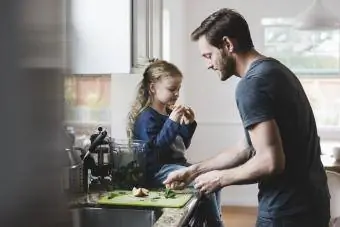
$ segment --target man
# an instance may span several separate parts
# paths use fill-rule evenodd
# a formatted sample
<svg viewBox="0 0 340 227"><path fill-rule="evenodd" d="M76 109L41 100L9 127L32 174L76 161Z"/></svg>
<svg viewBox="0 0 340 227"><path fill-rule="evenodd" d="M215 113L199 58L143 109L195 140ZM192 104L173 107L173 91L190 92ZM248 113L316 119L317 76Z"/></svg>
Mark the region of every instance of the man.
<svg viewBox="0 0 340 227"><path fill-rule="evenodd" d="M209 68L220 72L220 78L223 82L233 75L241 78L236 90L236 101L245 131L245 142L225 151L213 158L172 173L163 183L173 188L193 181L195 188L204 193L209 193L230 185L259 182L259 208L256 226L273 226L326 227L330 218L329 205L329 197L326 174L320 159L320 144L313 112L303 89L295 75L287 68L277 60L263 56L254 49L248 25L244 18L238 13L230 9L222 9L208 16L192 34L192 39L198 42L199 49Z"/></svg>

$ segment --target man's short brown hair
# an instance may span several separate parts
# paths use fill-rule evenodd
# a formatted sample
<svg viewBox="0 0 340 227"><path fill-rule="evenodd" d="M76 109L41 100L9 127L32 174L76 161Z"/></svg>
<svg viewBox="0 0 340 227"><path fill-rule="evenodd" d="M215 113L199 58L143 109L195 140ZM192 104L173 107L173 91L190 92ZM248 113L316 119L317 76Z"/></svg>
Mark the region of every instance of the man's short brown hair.
<svg viewBox="0 0 340 227"><path fill-rule="evenodd" d="M235 40L235 52L243 52L248 51L254 47L251 37L248 24L247 23L243 16L234 10L226 8L223 8L213 13L204 20L199 27L194 30L191 35L191 39L196 42L201 36L205 36L208 42L215 47L220 48L222 44L222 38L225 36Z"/></svg>

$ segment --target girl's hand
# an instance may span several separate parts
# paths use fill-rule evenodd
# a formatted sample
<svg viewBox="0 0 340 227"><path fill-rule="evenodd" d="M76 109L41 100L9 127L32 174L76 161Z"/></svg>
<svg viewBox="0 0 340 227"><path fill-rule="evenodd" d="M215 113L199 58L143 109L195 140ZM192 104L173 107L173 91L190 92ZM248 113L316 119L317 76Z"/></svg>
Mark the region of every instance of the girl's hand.
<svg viewBox="0 0 340 227"><path fill-rule="evenodd" d="M184 113L181 119L181 124L189 124L193 122L194 122L195 118L195 115L193 110L189 107L187 107L186 109L185 107Z"/></svg>
<svg viewBox="0 0 340 227"><path fill-rule="evenodd" d="M180 123L180 122L185 110L185 107L181 105L177 105L179 106L175 106L171 113L169 117L171 120L175 122Z"/></svg>

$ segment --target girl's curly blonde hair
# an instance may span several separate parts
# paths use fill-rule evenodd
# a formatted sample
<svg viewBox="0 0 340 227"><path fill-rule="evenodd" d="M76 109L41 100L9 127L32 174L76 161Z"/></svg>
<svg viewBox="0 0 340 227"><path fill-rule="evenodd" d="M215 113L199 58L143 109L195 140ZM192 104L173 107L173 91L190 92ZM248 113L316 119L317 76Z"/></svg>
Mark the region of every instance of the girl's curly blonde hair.
<svg viewBox="0 0 340 227"><path fill-rule="evenodd" d="M138 85L136 98L131 107L128 117L127 134L128 138L133 139L134 132L134 125L137 118L140 113L146 108L151 105L152 101L152 97L150 94L150 84L154 83L161 79L165 77L179 76L182 77L181 71L173 64L163 60L152 60L150 65L146 68L143 74L143 78Z"/></svg>

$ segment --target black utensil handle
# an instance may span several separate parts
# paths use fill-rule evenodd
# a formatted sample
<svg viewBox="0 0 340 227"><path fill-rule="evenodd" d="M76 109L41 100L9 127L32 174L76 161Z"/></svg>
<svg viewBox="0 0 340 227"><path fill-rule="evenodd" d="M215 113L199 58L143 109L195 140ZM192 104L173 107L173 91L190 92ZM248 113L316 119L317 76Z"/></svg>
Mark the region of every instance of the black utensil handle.
<svg viewBox="0 0 340 227"><path fill-rule="evenodd" d="M103 131L99 133L99 134L91 144L89 148L89 151L92 152L94 151L97 146L101 143L102 143L103 139L107 136L107 131Z"/></svg>

